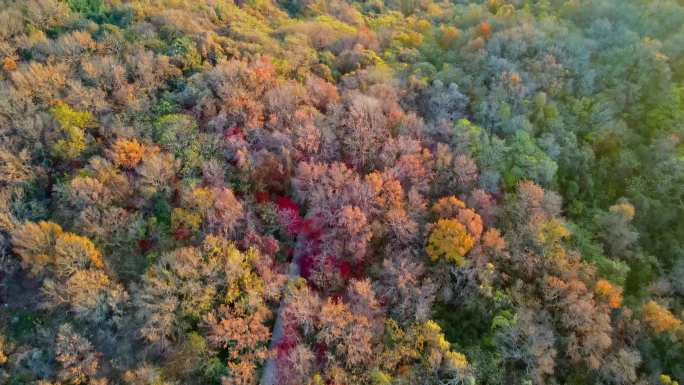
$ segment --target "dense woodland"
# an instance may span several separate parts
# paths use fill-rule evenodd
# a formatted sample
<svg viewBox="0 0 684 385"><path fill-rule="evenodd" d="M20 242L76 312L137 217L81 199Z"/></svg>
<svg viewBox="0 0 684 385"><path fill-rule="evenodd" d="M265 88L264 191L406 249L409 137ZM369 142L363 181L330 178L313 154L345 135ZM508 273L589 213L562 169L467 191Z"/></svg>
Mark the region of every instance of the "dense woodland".
<svg viewBox="0 0 684 385"><path fill-rule="evenodd" d="M0 0L0 383L12 385L390 385L677 384L684 375L684 0L280 0Z"/></svg>

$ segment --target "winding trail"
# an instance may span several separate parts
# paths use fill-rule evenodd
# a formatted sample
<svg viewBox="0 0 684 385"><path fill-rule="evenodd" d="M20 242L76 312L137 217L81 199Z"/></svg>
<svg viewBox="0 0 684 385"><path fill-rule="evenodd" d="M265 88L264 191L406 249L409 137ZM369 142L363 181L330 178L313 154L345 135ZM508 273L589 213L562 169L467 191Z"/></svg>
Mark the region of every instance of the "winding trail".
<svg viewBox="0 0 684 385"><path fill-rule="evenodd" d="M273 354L283 334L283 320L282 313L286 305L287 298L283 297L278 310L269 348L270 355L265 364L260 383L260 385L276 385L276 362ZM288 274L288 284L300 277L300 271L299 258L302 253L296 253L290 264ZM300 249L297 246L295 250Z"/></svg>
<svg viewBox="0 0 684 385"><path fill-rule="evenodd" d="M301 209L290 197L281 197L275 201L280 210L285 216L285 226L287 233L291 236L296 237L296 243L293 249L293 257L290 263L288 273L288 285L302 276L301 267L302 258L306 255L317 252L319 248L320 238L320 231L313 226L311 219L306 219L301 216ZM289 299L284 296L280 303L276 317L269 348L269 357L265 364L260 383L260 385L277 385L277 369L275 353L283 336L283 313Z"/></svg>

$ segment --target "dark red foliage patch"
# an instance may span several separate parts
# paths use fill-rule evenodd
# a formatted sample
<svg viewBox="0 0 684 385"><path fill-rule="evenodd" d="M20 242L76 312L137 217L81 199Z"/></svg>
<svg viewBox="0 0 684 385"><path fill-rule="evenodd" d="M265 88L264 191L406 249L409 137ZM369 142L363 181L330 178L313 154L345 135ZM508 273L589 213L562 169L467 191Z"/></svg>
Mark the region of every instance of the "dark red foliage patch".
<svg viewBox="0 0 684 385"><path fill-rule="evenodd" d="M276 204L280 210L285 210L292 211L298 214L299 214L300 209L299 205L290 198L288 197L279 197L275 200Z"/></svg>
<svg viewBox="0 0 684 385"><path fill-rule="evenodd" d="M300 275L304 278L308 280L311 276L312 271L313 273L314 264L314 260L313 256L309 255L304 255L299 258Z"/></svg>
<svg viewBox="0 0 684 385"><path fill-rule="evenodd" d="M225 139L228 139L236 137L239 138L244 139L244 133L241 127L232 127L232 128L228 128L224 130L223 134Z"/></svg>
<svg viewBox="0 0 684 385"><path fill-rule="evenodd" d="M138 240L138 248L144 253L152 249L153 245L153 241L149 239L140 239L142 240Z"/></svg>
<svg viewBox="0 0 684 385"><path fill-rule="evenodd" d="M262 204L268 202L270 199L268 192L261 191L256 193L256 199L257 203L261 203Z"/></svg>
<svg viewBox="0 0 684 385"><path fill-rule="evenodd" d="M294 348L297 344L297 339L290 334L284 333L280 340L278 342L275 348L277 356L281 359L285 357L290 350Z"/></svg>
<svg viewBox="0 0 684 385"><path fill-rule="evenodd" d="M174 231L173 234L173 238L178 241L187 239L191 236L191 231L188 229L184 227L180 227Z"/></svg>
<svg viewBox="0 0 684 385"><path fill-rule="evenodd" d="M326 355L328 351L328 347L323 343L319 342L314 345L313 349L314 353L316 356L317 361L321 364L325 361Z"/></svg>

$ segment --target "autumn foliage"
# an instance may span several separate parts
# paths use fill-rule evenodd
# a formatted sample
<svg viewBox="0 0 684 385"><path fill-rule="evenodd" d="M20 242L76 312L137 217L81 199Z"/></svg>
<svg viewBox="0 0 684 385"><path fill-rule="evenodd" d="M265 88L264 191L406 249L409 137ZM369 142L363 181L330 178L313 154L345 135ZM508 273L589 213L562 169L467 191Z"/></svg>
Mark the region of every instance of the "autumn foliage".
<svg viewBox="0 0 684 385"><path fill-rule="evenodd" d="M475 242L473 238L468 232L465 226L456 219L440 219L435 225L428 240L426 251L428 255L433 262L440 260L461 266L465 264L465 256L473 247Z"/></svg>
<svg viewBox="0 0 684 385"><path fill-rule="evenodd" d="M4 71L9 72L13 71L17 68L17 64L15 60L13 58L7 57L3 60L3 63L2 67Z"/></svg>
<svg viewBox="0 0 684 385"><path fill-rule="evenodd" d="M644 319L651 328L657 332L672 332L681 326L681 321L666 308L654 301L649 301L643 305L642 310Z"/></svg>
<svg viewBox="0 0 684 385"><path fill-rule="evenodd" d="M608 281L604 279L599 279L596 283L594 290L597 296L603 300L607 303L609 307L615 309L620 307L622 302L622 293L620 288L615 286Z"/></svg>
<svg viewBox="0 0 684 385"><path fill-rule="evenodd" d="M1 2L0 11L0 385L527 385L560 384L615 385L675 384L684 380L684 188L684 4L680 1L549 1L323 0L196 1L27 0Z"/></svg>
<svg viewBox="0 0 684 385"><path fill-rule="evenodd" d="M478 25L478 31L481 36L485 38L487 38L491 35L492 31L492 28L489 22L483 22Z"/></svg>
<svg viewBox="0 0 684 385"><path fill-rule="evenodd" d="M144 154L144 147L135 139L128 140L126 139L119 139L112 145L112 159L115 164L124 168L133 168L137 166L142 159Z"/></svg>

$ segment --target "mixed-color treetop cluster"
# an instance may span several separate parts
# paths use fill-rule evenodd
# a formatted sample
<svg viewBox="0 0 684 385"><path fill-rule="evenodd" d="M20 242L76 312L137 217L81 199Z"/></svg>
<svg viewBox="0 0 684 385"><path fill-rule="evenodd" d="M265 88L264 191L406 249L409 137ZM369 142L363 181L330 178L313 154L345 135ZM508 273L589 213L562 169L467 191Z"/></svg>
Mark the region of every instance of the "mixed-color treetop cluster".
<svg viewBox="0 0 684 385"><path fill-rule="evenodd" d="M0 0L0 383L14 385L531 385L536 384L673 385L684 378L684 2L677 0Z"/></svg>

